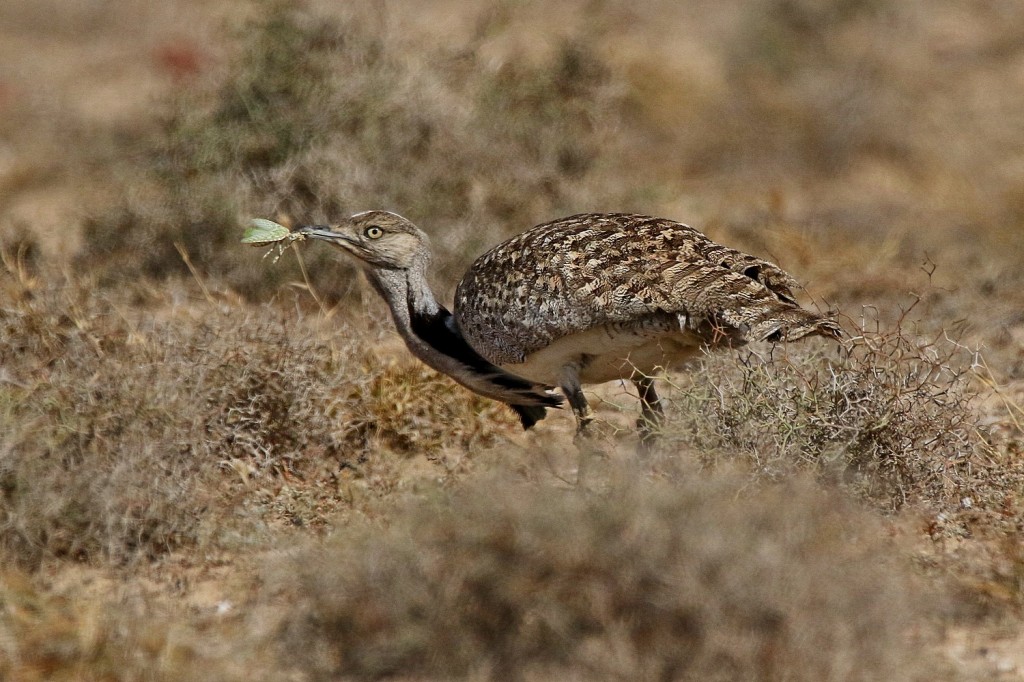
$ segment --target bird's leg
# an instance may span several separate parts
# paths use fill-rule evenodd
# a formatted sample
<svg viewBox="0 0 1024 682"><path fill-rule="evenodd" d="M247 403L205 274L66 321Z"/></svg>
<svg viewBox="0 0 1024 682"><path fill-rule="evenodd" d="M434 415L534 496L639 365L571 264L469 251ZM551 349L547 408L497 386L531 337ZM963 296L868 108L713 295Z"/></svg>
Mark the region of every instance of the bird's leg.
<svg viewBox="0 0 1024 682"><path fill-rule="evenodd" d="M563 368L560 386L568 401L574 413L577 424L576 438L587 435L587 427L594 419L593 413L582 391L579 375L580 366L570 363Z"/></svg>
<svg viewBox="0 0 1024 682"><path fill-rule="evenodd" d="M631 379L638 391L642 406L641 417L637 420L637 425L641 446L646 447L653 443L664 421L664 410L656 391L653 378L638 373Z"/></svg>
<svg viewBox="0 0 1024 682"><path fill-rule="evenodd" d="M577 481L578 486L585 486L589 465L589 461L598 451L595 443L591 437L591 431L588 427L594 420L594 415L582 391L579 375L581 364L572 363L563 367L560 386L570 405L576 418L577 428L574 440L578 448Z"/></svg>

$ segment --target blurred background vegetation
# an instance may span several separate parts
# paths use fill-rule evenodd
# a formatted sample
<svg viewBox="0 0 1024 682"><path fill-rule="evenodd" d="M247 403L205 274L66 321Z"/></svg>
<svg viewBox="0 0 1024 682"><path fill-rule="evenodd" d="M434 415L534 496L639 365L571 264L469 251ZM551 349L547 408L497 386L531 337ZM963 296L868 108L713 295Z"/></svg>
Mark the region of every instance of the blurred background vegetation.
<svg viewBox="0 0 1024 682"><path fill-rule="evenodd" d="M4 0L0 23L0 677L12 679L677 679L1020 679L1024 606L1024 127L1024 4L1013 0L567 0L292 1L280 0ZM570 419L557 413L526 437L503 407L474 397L409 359L353 267L323 248L301 248L316 298L290 252L275 264L237 243L249 217L319 223L374 207L400 212L431 234L441 298L482 250L539 222L582 211L638 211L682 220L733 246L776 260L805 283L820 307L836 312L853 338L839 358L831 348L713 358L666 390L671 418L662 452L640 461L631 452L632 399L621 386L597 390L599 415L616 427L589 486L576 486Z"/></svg>
<svg viewBox="0 0 1024 682"><path fill-rule="evenodd" d="M5 9L6 61L2 95L5 160L0 224L8 241L27 232L79 264L104 270L104 281L183 274L186 267L174 243L183 245L198 268L250 298L265 297L296 273L286 268L256 270L250 253L232 248L240 223L253 214L300 221L324 220L371 207L391 208L425 226L435 237L442 267L463 265L487 245L545 219L583 210L635 210L664 214L783 252L763 234L780 225L826 245L868 239L881 246L867 259L824 248L793 266L831 296L844 295L892 264L915 265L925 251L940 255L941 275L995 252L1016 260L1024 205L1020 166L1024 148L1017 113L1024 107L1019 48L1024 38L1019 6L1011 2L878 3L867 0L759 0L755 2L568 2L555 9L529 2L345 3L263 1L149 11L116 3L65 3L55 26L44 3L12 3ZM334 299L343 295L351 273L325 264L317 279ZM136 21L148 32L129 40L121 29ZM834 276L845 265L862 271L855 277ZM43 48L64 38L63 52Z"/></svg>

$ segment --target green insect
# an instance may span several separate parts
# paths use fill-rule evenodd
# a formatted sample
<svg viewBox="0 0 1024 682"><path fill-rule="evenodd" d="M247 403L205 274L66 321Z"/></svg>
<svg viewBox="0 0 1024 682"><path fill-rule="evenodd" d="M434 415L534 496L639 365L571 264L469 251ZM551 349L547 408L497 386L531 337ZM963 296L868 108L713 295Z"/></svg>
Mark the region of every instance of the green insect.
<svg viewBox="0 0 1024 682"><path fill-rule="evenodd" d="M265 219L257 218L251 220L251 226L244 233L241 242L245 244L251 244L259 246L281 241L289 237L291 233L288 228L275 222Z"/></svg>
<svg viewBox="0 0 1024 682"><path fill-rule="evenodd" d="M288 228L273 221L261 218L251 219L249 228L244 232L241 243L256 246L274 245L277 249L277 255L274 259L275 263L294 240L302 241L306 235L291 232ZM270 254L275 249L271 249L264 257Z"/></svg>

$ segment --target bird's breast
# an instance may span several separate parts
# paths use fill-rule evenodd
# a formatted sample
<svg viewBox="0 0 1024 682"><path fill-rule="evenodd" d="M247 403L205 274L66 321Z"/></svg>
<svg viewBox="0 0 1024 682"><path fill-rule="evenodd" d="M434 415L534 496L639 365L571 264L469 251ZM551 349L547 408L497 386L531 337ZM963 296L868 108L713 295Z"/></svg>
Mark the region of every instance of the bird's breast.
<svg viewBox="0 0 1024 682"><path fill-rule="evenodd" d="M593 384L619 379L627 379L637 373L652 375L663 369L678 368L701 354L702 338L688 331L657 326L641 326L605 325L559 338L543 348L528 355L520 362L501 364L502 369L534 381L556 386L566 365L575 364L580 367L579 377L582 383Z"/></svg>

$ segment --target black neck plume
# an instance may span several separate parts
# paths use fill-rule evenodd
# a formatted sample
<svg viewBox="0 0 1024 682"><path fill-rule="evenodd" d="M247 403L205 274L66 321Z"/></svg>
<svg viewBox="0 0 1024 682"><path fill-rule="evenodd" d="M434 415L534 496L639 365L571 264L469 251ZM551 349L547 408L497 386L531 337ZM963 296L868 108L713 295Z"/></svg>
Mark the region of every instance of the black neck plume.
<svg viewBox="0 0 1024 682"><path fill-rule="evenodd" d="M441 305L434 313L419 312L409 305L409 318L412 331L417 338L437 352L454 360L465 369L463 374L452 376L465 386L491 398L497 395L517 413L525 430L546 416L546 407L560 407L561 397L548 393L546 387L505 371L486 360L469 345L456 325L453 315ZM487 391L478 390L485 384Z"/></svg>

